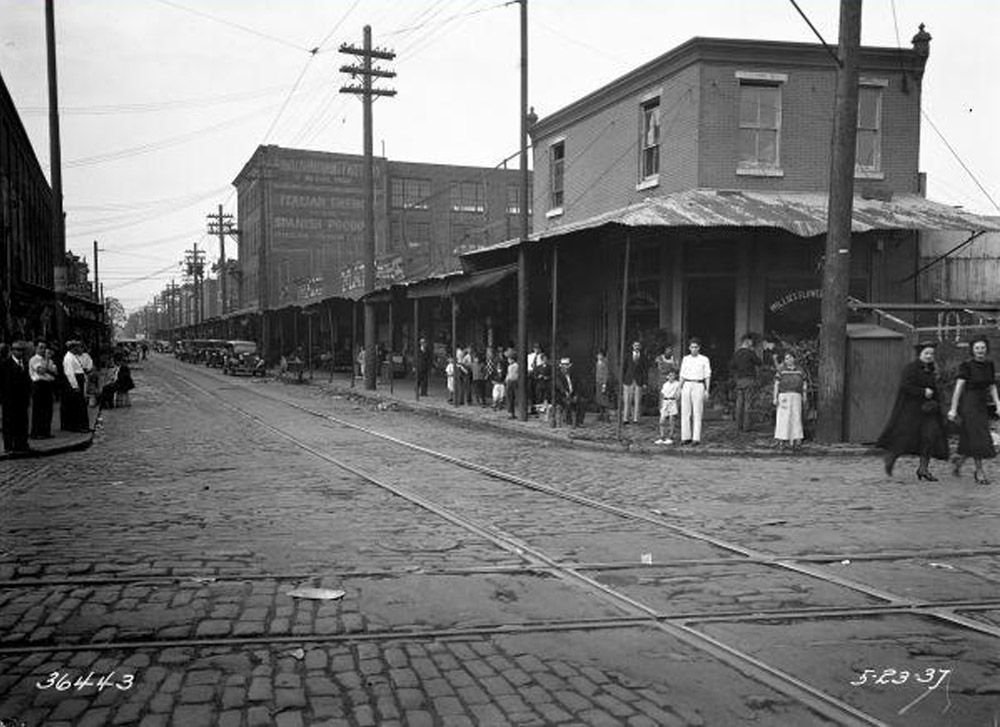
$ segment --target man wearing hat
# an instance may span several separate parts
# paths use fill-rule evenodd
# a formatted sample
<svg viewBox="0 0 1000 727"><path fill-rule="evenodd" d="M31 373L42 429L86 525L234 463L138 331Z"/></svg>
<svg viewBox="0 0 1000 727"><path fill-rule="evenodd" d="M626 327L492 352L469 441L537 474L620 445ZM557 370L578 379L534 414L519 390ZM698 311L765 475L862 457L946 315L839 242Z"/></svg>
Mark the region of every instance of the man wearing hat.
<svg viewBox="0 0 1000 727"><path fill-rule="evenodd" d="M31 381L28 368L27 343L21 339L12 343L10 355L0 362L0 397L3 407L2 414L3 446L5 452L30 452L28 444L28 411L30 400Z"/></svg>
<svg viewBox="0 0 1000 727"><path fill-rule="evenodd" d="M555 377L555 393L557 409L563 412L565 420L571 423L573 427L583 426L585 412L583 398L581 394L579 382L572 370L571 358L565 357L559 361L559 369Z"/></svg>

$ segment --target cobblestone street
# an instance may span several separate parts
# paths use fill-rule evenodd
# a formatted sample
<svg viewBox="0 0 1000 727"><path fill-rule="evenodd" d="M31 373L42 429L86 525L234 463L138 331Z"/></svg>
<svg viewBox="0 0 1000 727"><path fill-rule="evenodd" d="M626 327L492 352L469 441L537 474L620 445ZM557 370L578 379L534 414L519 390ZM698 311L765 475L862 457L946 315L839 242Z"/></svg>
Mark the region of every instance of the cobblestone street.
<svg viewBox="0 0 1000 727"><path fill-rule="evenodd" d="M90 450L0 463L0 721L29 725L255 726L274 725L807 725L820 724L990 725L1000 718L1000 543L997 538L998 491L940 471L941 482L918 485L902 461L896 478L886 478L877 459L858 454L818 457L671 456L569 445L506 428L373 404L334 386L233 378L157 355L136 369L132 408L107 411Z"/></svg>

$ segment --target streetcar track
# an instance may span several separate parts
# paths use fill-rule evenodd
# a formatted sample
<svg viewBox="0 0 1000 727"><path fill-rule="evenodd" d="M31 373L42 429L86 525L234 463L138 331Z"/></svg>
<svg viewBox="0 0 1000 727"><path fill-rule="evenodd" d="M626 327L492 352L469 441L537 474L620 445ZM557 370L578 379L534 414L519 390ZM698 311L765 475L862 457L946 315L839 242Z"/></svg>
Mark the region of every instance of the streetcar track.
<svg viewBox="0 0 1000 727"><path fill-rule="evenodd" d="M757 623L761 624L823 619L852 619L862 616L880 617L897 615L926 616L928 611L941 605L929 604L910 608L885 604L866 607L806 607L795 609L752 609L721 611L710 614L699 611L634 616L539 620L455 627L437 627L422 629L395 628L334 634L306 633L293 635L229 636L141 640L120 639L116 641L68 643L43 642L27 643L20 642L0 643L0 656L47 652L155 648L173 648L185 646L209 646L299 642L308 643L366 641L388 641L413 638L426 639L475 634L508 634L516 632L542 632L642 627L649 627L655 623L681 625L721 623ZM955 601L948 604L949 608L972 612L1000 609L1000 602L971 602Z"/></svg>
<svg viewBox="0 0 1000 727"><path fill-rule="evenodd" d="M926 602L895 594L834 574L814 569L797 556L785 556L759 551L675 524L664 521L660 515L655 516L632 510L540 483L406 441L285 399L246 388L261 398L276 402L310 415L458 466L515 485L614 514L624 519L641 521L742 556L745 563L754 563L786 570L860 593L905 608L913 608ZM209 395L248 418L277 433L299 446L326 458L325 454L316 452L311 446L276 428L249 412L176 373L172 372L185 383ZM935 615L941 619L1000 639L1000 629L941 613ZM347 469L364 478L369 477L366 473ZM837 560L850 560L853 556L847 555ZM820 560L811 562L829 562L825 555ZM519 539L516 544L520 546L524 545ZM578 564L573 567L582 570Z"/></svg>
<svg viewBox="0 0 1000 727"><path fill-rule="evenodd" d="M485 539L502 549L513 553L534 565L545 564L567 580L646 621L664 633L797 701L821 715L842 722L846 719L863 724L885 724L878 719L788 673L685 624L661 621L657 610L582 573L577 569L565 566L519 539L493 526L485 526L473 519L453 512L418 494L380 480L357 467L324 452L179 374L172 372L185 385L219 401L225 406L299 448ZM488 476L533 490L615 514L622 518L649 522L686 536L742 555L763 558L768 556L690 529L667 524L648 516L560 490L404 441L302 406L258 392L259 396L311 415ZM773 564L793 571L811 573L785 561L775 560ZM869 587L856 584L862 592ZM893 601L907 601L893 596Z"/></svg>

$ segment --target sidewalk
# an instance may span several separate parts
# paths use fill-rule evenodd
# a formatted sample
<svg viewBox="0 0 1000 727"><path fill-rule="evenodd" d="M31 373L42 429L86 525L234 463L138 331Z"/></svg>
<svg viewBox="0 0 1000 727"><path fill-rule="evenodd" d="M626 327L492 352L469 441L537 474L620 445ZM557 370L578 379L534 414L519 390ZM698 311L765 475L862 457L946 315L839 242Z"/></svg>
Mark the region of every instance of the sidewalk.
<svg viewBox="0 0 1000 727"><path fill-rule="evenodd" d="M59 402L55 400L53 408L53 414L51 432L54 436L50 439L29 439L29 446L32 451L27 453L0 453L0 461L24 458L50 456L66 452L86 449L91 445L98 418L98 409L94 407L87 407L92 431L87 433L61 431L60 407Z"/></svg>
<svg viewBox="0 0 1000 727"><path fill-rule="evenodd" d="M875 450L865 445L849 444L825 445L807 441L797 452L778 449L769 427L760 424L754 431L741 433L736 431L734 422L715 412L706 412L701 446L695 447L653 444L658 437L658 416L644 415L639 423L621 426L620 438L614 422L598 422L596 412L588 412L583 426L575 429L569 426L552 427L549 422L537 416L531 416L524 422L510 418L506 410L498 411L478 405L454 406L448 403L445 381L433 378L429 383L428 396L415 397L415 383L413 378L395 379L391 390L387 382L379 381L377 391L366 391L360 378L356 378L352 387L350 374L336 372L331 379L328 372L315 371L311 381L306 373L303 384L316 386L332 395L346 396L374 404L449 418L480 426L492 427L508 432L596 449L682 456L824 456L873 454ZM286 385L299 385L290 379Z"/></svg>

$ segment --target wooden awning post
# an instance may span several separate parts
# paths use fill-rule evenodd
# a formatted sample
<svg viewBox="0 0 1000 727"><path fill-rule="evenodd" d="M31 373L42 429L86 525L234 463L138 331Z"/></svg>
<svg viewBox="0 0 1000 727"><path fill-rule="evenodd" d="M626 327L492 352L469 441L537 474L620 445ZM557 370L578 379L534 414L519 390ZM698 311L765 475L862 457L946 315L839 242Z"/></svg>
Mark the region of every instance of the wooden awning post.
<svg viewBox="0 0 1000 727"><path fill-rule="evenodd" d="M415 400L419 402L420 396L420 387L419 370L420 366L419 333L419 298L414 297L413 302L413 356L415 389Z"/></svg>
<svg viewBox="0 0 1000 727"><path fill-rule="evenodd" d="M624 399L622 395L624 383L627 314L628 296L628 282L631 242L631 235L627 233L624 256L622 286L621 309L621 326L620 330L619 363L620 369L617 414L616 433L619 440L621 440Z"/></svg>
<svg viewBox="0 0 1000 727"><path fill-rule="evenodd" d="M556 426L555 392L557 356L557 319L558 297L558 243L553 242L552 249L551 296L551 333L550 356L550 397L549 420L551 429Z"/></svg>

